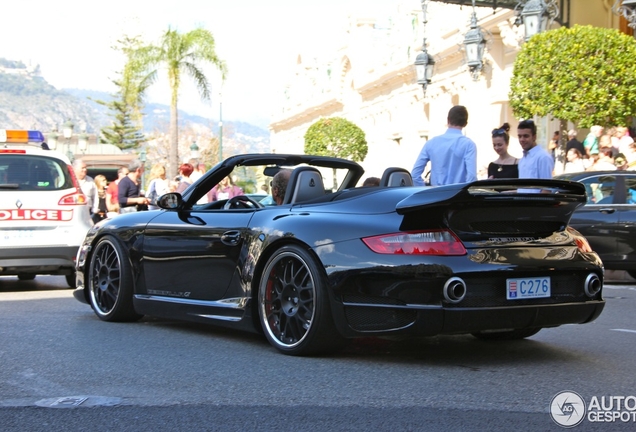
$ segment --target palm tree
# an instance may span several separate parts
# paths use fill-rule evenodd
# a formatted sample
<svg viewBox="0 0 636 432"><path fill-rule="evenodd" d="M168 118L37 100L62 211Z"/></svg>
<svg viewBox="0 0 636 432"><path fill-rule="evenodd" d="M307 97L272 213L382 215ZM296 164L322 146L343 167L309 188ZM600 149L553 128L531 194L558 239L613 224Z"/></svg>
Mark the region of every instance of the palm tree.
<svg viewBox="0 0 636 432"><path fill-rule="evenodd" d="M178 112L177 108L179 87L181 83L182 75L186 75L193 79L203 100L210 100L210 84L202 68L206 62L214 65L221 72L223 81L227 72L225 63L219 59L215 51L215 43L213 35L207 30L199 28L183 34L169 28L162 36L159 45L147 45L136 50L134 63L136 67L148 74L149 82L154 82L158 72L157 68L162 66L166 69L171 90L170 113L170 128L169 174L171 179L175 176L178 166Z"/></svg>

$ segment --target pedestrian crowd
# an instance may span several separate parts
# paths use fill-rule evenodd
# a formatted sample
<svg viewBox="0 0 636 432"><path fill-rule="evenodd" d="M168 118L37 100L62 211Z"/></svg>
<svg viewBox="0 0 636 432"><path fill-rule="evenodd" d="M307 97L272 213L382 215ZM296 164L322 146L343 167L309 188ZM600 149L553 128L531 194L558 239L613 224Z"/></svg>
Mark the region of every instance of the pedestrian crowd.
<svg viewBox="0 0 636 432"><path fill-rule="evenodd" d="M446 132L427 141L421 150L413 166L411 173L415 185L431 185L436 186L474 181L478 179L477 161L477 147L474 141L463 134L462 130L468 124L468 113L465 107L457 104L448 111ZM516 130L518 141L523 154L519 159L509 153L510 133L511 125L507 122L491 131L493 148L498 157L487 166L487 178L492 179L505 178L550 179L556 174L555 163L561 163L558 156L561 148L561 134L557 130L545 148L537 143L537 127L533 120L523 120L518 123ZM567 132L568 141L565 146L565 162L558 171L568 173L586 171L617 170L636 170L636 146L628 128L623 126L606 129L601 126L596 125L591 127L589 133L581 143L577 138L577 131L573 129Z"/></svg>
<svg viewBox="0 0 636 432"><path fill-rule="evenodd" d="M166 166L160 163L153 165L148 178L148 191L144 191L141 182L145 167L143 163L137 159L133 160L127 167L118 168L116 179L109 182L103 174L98 174L93 178L87 175L87 165L83 159L79 158L73 161L73 170L79 185L86 198L91 217L94 223L104 219L113 217L119 214L147 210L158 210L157 199L168 192L182 192L206 172L205 164L199 163L195 160L182 164L179 168L179 173L174 179L170 180L166 177ZM207 203L208 196L204 196L198 203Z"/></svg>

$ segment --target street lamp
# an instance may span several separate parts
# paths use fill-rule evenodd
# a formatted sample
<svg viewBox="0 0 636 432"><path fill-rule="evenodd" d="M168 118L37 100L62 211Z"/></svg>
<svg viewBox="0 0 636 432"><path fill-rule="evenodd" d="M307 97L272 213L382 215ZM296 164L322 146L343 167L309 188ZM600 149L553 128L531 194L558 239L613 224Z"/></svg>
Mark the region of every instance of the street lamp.
<svg viewBox="0 0 636 432"><path fill-rule="evenodd" d="M48 136L48 143L49 149L54 150L56 149L59 136L57 132L57 127L52 130L52 131Z"/></svg>
<svg viewBox="0 0 636 432"><path fill-rule="evenodd" d="M435 62L432 56L427 51L426 37L427 13L428 0L422 0L421 3L423 15L424 36L422 46L422 51L417 55L415 63L417 83L422 85L424 97L426 94L427 86L431 83Z"/></svg>
<svg viewBox="0 0 636 432"><path fill-rule="evenodd" d="M199 148L195 141L193 141L192 146L191 144L190 148L191 156L190 154L191 159L198 159L200 155Z"/></svg>
<svg viewBox="0 0 636 432"><path fill-rule="evenodd" d="M487 41L481 28L477 23L477 18L475 8L475 0L472 0L473 11L471 17L471 22L470 29L465 35L463 43L465 50L466 61L473 80L477 81L483 67L483 57Z"/></svg>
<svg viewBox="0 0 636 432"><path fill-rule="evenodd" d="M72 136L74 127L74 125L71 120L67 120L63 125L62 131L65 139L69 141Z"/></svg>
<svg viewBox="0 0 636 432"><path fill-rule="evenodd" d="M83 153L85 153L87 149L88 141L88 134L84 131L78 135L78 149Z"/></svg>
<svg viewBox="0 0 636 432"><path fill-rule="evenodd" d="M525 4L521 12L522 21L524 25L525 33L525 39L526 41L536 34L546 30L547 26L547 18L546 14L547 8L543 0L531 0Z"/></svg>
<svg viewBox="0 0 636 432"><path fill-rule="evenodd" d="M422 50L417 56L415 62L416 71L417 79L417 83L421 85L425 96L427 87L431 82L434 69L435 62L433 58L427 51L425 45L423 45Z"/></svg>
<svg viewBox="0 0 636 432"><path fill-rule="evenodd" d="M559 17L559 8L555 0L520 0L515 9L517 16L515 21L515 25L524 25L525 41L529 40L533 36L549 29L553 21ZM563 25L568 25L565 22L559 21ZM519 12L519 7L522 10Z"/></svg>
<svg viewBox="0 0 636 432"><path fill-rule="evenodd" d="M622 15L628 22L628 26L636 31L636 0L616 0L612 8L613 13L618 15Z"/></svg>
<svg viewBox="0 0 636 432"><path fill-rule="evenodd" d="M72 136L74 127L73 121L67 120L63 125L62 129L63 137L65 138L66 142L67 151L67 155L69 158L69 160L73 161L74 157L72 151L71 153L70 144L70 140Z"/></svg>

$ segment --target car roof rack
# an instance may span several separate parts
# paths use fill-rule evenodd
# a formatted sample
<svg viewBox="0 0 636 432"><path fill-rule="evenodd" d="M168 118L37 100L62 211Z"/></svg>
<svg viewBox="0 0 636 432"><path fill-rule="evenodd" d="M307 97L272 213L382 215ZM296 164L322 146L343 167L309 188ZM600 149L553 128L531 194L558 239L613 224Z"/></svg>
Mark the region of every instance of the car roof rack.
<svg viewBox="0 0 636 432"><path fill-rule="evenodd" d="M29 145L48 150L48 145L46 145L42 132L35 130L12 130L0 129L0 143L4 148L8 148L9 144Z"/></svg>

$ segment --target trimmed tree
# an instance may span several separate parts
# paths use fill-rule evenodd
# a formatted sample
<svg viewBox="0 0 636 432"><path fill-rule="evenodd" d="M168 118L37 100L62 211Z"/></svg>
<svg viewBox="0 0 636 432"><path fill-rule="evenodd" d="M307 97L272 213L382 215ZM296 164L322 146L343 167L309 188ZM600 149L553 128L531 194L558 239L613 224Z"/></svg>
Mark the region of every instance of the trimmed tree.
<svg viewBox="0 0 636 432"><path fill-rule="evenodd" d="M368 152L368 146L364 131L356 125L348 120L340 117L321 118L310 126L304 136L305 143L304 150L306 154L322 156L327 156L348 159L358 162L363 161ZM334 168L333 186L337 185L336 171Z"/></svg>
<svg viewBox="0 0 636 432"><path fill-rule="evenodd" d="M516 58L510 87L509 100L515 116L522 118L530 118L534 116L551 116L561 121L561 136L566 137L566 122L569 121L584 129L596 124L606 126L629 124L630 117L636 116L636 39L617 30L587 26L574 26L570 28L565 27L537 34L524 44ZM561 139L562 151L566 140Z"/></svg>

